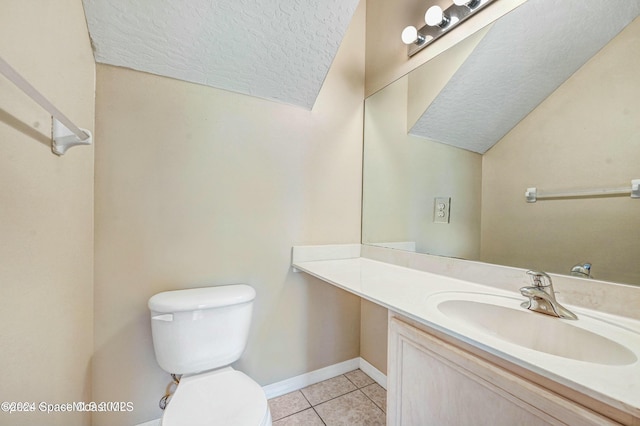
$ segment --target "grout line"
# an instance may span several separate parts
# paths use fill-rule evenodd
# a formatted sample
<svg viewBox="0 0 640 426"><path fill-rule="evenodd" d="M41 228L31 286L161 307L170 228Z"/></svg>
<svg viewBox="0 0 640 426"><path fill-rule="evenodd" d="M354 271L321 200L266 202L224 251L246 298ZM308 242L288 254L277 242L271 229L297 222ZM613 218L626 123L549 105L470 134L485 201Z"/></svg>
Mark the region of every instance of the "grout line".
<svg viewBox="0 0 640 426"><path fill-rule="evenodd" d="M286 418L300 413L310 408L314 408L312 407L305 407L304 409L294 412L283 417L279 418L275 420L272 421L275 422Z"/></svg>
<svg viewBox="0 0 640 426"><path fill-rule="evenodd" d="M324 426L326 426L326 422L324 420L315 408L315 406L311 404L311 403L304 393L303 394L302 389L299 390L299 391L303 396L314 412L321 421ZM315 404L318 405L320 404Z"/></svg>
<svg viewBox="0 0 640 426"><path fill-rule="evenodd" d="M311 409L320 417L313 407L308 407L304 409L294 413L288 415L273 421L273 423L275 423L287 418L288 418L301 413L304 411ZM324 424L324 421L323 422Z"/></svg>
<svg viewBox="0 0 640 426"><path fill-rule="evenodd" d="M318 413L316 409L315 408L315 407L310 408L312 409L321 421L323 424L324 425L326 426L326 423L320 414L321 413Z"/></svg>
<svg viewBox="0 0 640 426"><path fill-rule="evenodd" d="M298 392L302 395L305 400L309 405L309 407L306 407L300 410L286 415L286 416L276 419L272 421L275 422L299 413L306 410L310 408L313 408L310 402L306 397L301 391L302 390L297 390L284 395L282 395L279 397L272 398L271 400L278 398Z"/></svg>
<svg viewBox="0 0 640 426"><path fill-rule="evenodd" d="M347 379L347 381L354 385L355 389L341 394L324 401L318 403L313 405L302 391L304 388L299 390L299 391L312 408L325 403L333 400L353 392L360 390L365 387L372 385L377 383L375 381L360 388L344 374L333 377L333 378L327 380L334 379L338 377L343 376ZM364 395L373 402L364 392L360 392ZM375 402L374 403L375 407L379 407ZM371 377L368 374L367 377ZM362 373L365 374L367 373ZM323 382L318 382L321 383ZM305 410L300 410L303 411Z"/></svg>
<svg viewBox="0 0 640 426"><path fill-rule="evenodd" d="M359 386L353 381L351 380L345 375L352 372L350 372L344 374L347 379L356 386L357 389L362 389L378 383L373 378L359 368L355 370L352 371L356 371L358 370L367 377L373 381L370 383L365 384L361 386Z"/></svg>
<svg viewBox="0 0 640 426"><path fill-rule="evenodd" d="M369 386L377 382L367 374L359 368L346 373L344 375L357 389L361 389L365 387ZM362 386L358 386L353 380L349 379L349 377L345 375L348 374L354 371L358 371L358 370L363 374L372 380L372 382Z"/></svg>
<svg viewBox="0 0 640 426"><path fill-rule="evenodd" d="M362 392L363 394L368 399L372 402L374 406L381 410L382 412L386 414L386 411L381 408L373 399L369 397L366 393Z"/></svg>
<svg viewBox="0 0 640 426"><path fill-rule="evenodd" d="M322 420L324 425L326 425L321 415L317 412L316 407L323 404L334 400L340 398L344 396L352 393L359 392L363 395L365 396L365 398L372 402L373 406L380 411L385 418L386 420L386 411L383 409L370 398L360 389L356 389L356 390L351 391L328 400L318 404L316 406L312 406L313 409L321 420Z"/></svg>
<svg viewBox="0 0 640 426"><path fill-rule="evenodd" d="M300 390L303 395L309 404L313 407L320 405L345 395L354 391L359 390L356 385L352 382L343 374L339 375L327 380L331 380L341 376L345 376L345 377L349 383L353 384L356 388L355 390L347 391L346 392L336 396L324 401L318 403L314 405L308 400L302 391L302 389ZM321 383L323 382L318 382Z"/></svg>
<svg viewBox="0 0 640 426"><path fill-rule="evenodd" d="M313 408L313 406L309 400L306 396L302 391L302 389L299 390L299 391L302 395L305 400L306 400L309 405L309 406Z"/></svg>
<svg viewBox="0 0 640 426"><path fill-rule="evenodd" d="M326 403L354 392L359 392L372 402L374 406L382 412L382 414L386 416L386 411L380 406L371 398L361 390L364 388L378 383L375 381L364 386L360 387L346 376L346 374L342 374L334 377L335 378L341 376L341 375L345 377L349 383L351 383L356 389L336 396L325 401L312 405L310 401L302 391L302 389L298 390L310 406L294 413L292 413L286 416L274 421L275 422L300 413L307 410L311 408L320 419L324 426L326 426L326 423L320 414L316 409L316 407L322 404ZM371 377L370 376L363 372L367 377Z"/></svg>
<svg viewBox="0 0 640 426"><path fill-rule="evenodd" d="M354 387L357 389L353 390L347 391L341 394L331 398L325 401L319 403L311 407L314 407L325 403L336 399L353 392L360 390L356 385L343 374L347 380L349 382L354 385ZM340 376L335 376L338 377Z"/></svg>
<svg viewBox="0 0 640 426"><path fill-rule="evenodd" d="M345 378L357 388L355 389L359 389L359 388L356 383L355 383L346 376L346 374L344 374Z"/></svg>
<svg viewBox="0 0 640 426"><path fill-rule="evenodd" d="M360 389L354 389L356 390L349 391L340 395L336 396L332 398L317 404L315 406L311 406L314 408L318 406L334 400L354 392L360 391ZM362 392L361 392L361 393L365 394Z"/></svg>
<svg viewBox="0 0 640 426"><path fill-rule="evenodd" d="M370 401L379 409L385 414L386 414L386 410L384 409L379 405L372 399L370 398L365 394Z"/></svg>
<svg viewBox="0 0 640 426"><path fill-rule="evenodd" d="M341 395L335 397L323 402L316 405L317 406L312 406L312 407L325 426L326 426L326 423L320 414L320 413L317 412L316 407L323 404L334 400L349 394L352 393L360 391L360 392L364 394L364 393L359 390L361 389L355 389L357 390L350 391Z"/></svg>

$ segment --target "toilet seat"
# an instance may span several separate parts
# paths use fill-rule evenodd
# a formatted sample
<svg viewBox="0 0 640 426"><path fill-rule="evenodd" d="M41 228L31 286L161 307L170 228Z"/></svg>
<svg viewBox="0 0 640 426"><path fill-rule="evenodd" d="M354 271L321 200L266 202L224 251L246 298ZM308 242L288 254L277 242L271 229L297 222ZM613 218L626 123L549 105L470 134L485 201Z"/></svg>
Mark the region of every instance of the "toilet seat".
<svg viewBox="0 0 640 426"><path fill-rule="evenodd" d="M182 378L162 417L162 426L232 426L271 426L271 418L266 397L262 388L250 378L241 372L226 367L221 369Z"/></svg>

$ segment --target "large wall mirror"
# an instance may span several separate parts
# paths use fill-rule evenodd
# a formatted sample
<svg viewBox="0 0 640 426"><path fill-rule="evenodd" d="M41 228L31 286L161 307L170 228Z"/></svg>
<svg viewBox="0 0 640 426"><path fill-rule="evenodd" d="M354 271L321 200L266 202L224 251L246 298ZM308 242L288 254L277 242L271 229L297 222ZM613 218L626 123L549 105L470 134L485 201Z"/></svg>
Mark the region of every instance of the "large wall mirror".
<svg viewBox="0 0 640 426"><path fill-rule="evenodd" d="M631 198L631 180L640 178L640 23L640 0L562 0L529 0L513 11L366 99L363 180L363 243L524 268L535 268L568 276L576 265L591 264L591 278L640 286L640 199ZM560 197L527 202L524 191L535 186L540 193L629 187L627 195Z"/></svg>

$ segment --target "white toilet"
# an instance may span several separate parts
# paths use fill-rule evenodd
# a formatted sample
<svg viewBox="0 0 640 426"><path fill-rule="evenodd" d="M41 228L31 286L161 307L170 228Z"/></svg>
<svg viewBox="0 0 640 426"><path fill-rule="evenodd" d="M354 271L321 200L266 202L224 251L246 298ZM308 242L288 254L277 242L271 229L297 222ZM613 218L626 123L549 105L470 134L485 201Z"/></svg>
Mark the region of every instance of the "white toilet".
<svg viewBox="0 0 640 426"><path fill-rule="evenodd" d="M157 294L149 299L148 306L151 311L152 334L156 359L161 368L170 373L183 375L162 417L162 426L227 426L271 426L272 421L266 397L262 388L248 376L228 366L239 358L245 349L251 319L255 290L247 284L232 285L172 291Z"/></svg>

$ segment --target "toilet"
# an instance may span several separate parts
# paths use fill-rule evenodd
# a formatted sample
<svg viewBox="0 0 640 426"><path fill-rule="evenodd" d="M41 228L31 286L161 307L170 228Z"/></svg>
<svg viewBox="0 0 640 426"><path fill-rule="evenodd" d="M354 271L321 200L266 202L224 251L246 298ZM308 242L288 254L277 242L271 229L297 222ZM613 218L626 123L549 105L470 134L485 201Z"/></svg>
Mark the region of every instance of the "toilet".
<svg viewBox="0 0 640 426"><path fill-rule="evenodd" d="M250 327L255 289L245 284L230 285L162 292L151 297L148 304L151 313L152 335L156 359L161 368L169 373L183 375L162 416L161 426L218 426L272 426L272 421L265 393L259 385L244 373L235 370L228 365L239 359L245 348Z"/></svg>

